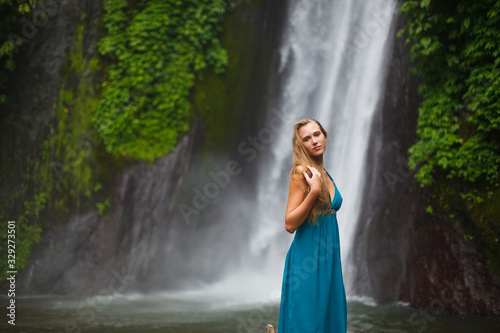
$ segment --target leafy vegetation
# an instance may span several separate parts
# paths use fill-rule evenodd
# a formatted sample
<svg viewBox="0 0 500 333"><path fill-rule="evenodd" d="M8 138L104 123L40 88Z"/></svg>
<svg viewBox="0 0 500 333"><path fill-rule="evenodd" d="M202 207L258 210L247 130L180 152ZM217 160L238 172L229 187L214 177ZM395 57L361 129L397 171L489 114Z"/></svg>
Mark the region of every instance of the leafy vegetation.
<svg viewBox="0 0 500 333"><path fill-rule="evenodd" d="M226 52L221 46L218 38L221 28L221 16L227 8L224 0L198 0L180 1L176 0L146 1L139 2L138 8L132 9L126 0L104 0L106 14L104 18L108 34L99 42L99 51L114 62L109 69L107 78L103 85L103 96L95 108L94 123L103 138L107 151L113 154L151 161L173 150L180 136L188 130L192 119L189 95L196 78L201 78L205 69L210 65L216 73L222 73L225 69L228 61Z"/></svg>
<svg viewBox="0 0 500 333"><path fill-rule="evenodd" d="M499 193L500 171L500 0L474 0L419 0L403 2L400 12L407 19L407 25L398 34L406 34L406 42L410 44L410 55L415 65L412 71L422 79L419 91L424 98L419 111L417 130L419 141L410 148L409 166L417 170L416 177L421 186L435 187L442 208L449 213L451 218L460 220L466 232L466 239L474 239L484 247L492 265L500 272L500 247L498 243L500 236L500 212L490 209ZM464 213L469 216L458 218L459 213Z"/></svg>
<svg viewBox="0 0 500 333"><path fill-rule="evenodd" d="M58 96L54 96L53 108L58 111L47 137L38 147L30 147L29 156L16 156L2 165L1 184L6 183L11 171L23 164L21 187L9 190L9 203L0 210L0 228L7 230L7 212L17 212L16 225L16 269L21 271L28 261L32 246L39 241L43 227L58 220L63 221L68 214L76 209L89 208L89 204L95 205L100 215L104 215L111 204L99 181L108 179L113 170L128 160L122 157L151 160L166 154L175 147L177 140L189 127L192 116L190 103L198 105L200 100L190 101L190 90L196 80L202 78L206 69L210 68L209 75L212 80L217 78L227 67L227 56L218 39L224 12L234 6L222 0L180 1L145 1L131 2L116 0L104 0L105 12L104 21L107 33L99 43L99 52L106 58L102 61L84 58L83 44L85 25L85 12L81 17L82 24L78 26L63 69L63 82ZM15 68L15 55L18 48L32 37L22 35L27 20L33 21L33 12L44 11L37 19L46 19L56 14L56 8L46 7L53 2L0 0L0 8L5 15L0 27L5 34L0 51L0 71L4 73ZM100 90L95 81L101 65L108 60L101 98L97 97ZM0 274L5 277L7 260L5 251L0 266ZM8 101L0 81L0 93L3 103ZM6 244L6 235L0 235L0 244Z"/></svg>
<svg viewBox="0 0 500 333"><path fill-rule="evenodd" d="M46 1L34 0L0 0L0 11L2 15L0 22L0 71L4 73L11 71L15 68L15 56L22 44L26 43L37 34L39 27L46 25L49 18L56 15L58 11L58 7L57 3L53 2L49 5ZM8 100L4 90L7 82L7 75L0 75L0 104L4 103ZM37 13L35 22L33 22L33 13Z"/></svg>

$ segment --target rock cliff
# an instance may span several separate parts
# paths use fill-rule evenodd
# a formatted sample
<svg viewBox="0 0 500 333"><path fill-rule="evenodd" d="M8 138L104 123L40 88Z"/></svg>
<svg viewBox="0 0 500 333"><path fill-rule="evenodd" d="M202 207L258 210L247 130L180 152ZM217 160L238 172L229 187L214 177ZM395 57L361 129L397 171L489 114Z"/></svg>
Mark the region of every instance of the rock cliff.
<svg viewBox="0 0 500 333"><path fill-rule="evenodd" d="M407 165L407 150L417 140L416 127L420 98L417 91L419 81L410 73L411 65L403 39L397 39L396 32L404 23L400 17L394 24L392 35L392 54L389 60L391 69L387 74L387 87L372 125L371 142L367 159L366 180L361 212L355 236L354 247L352 254L355 267L355 288L358 293L372 296L380 302L403 301L415 307L426 308L432 316L443 312L500 315L500 277L494 275L484 263L484 258L472 243L464 241L463 232L448 217L435 212L429 215L425 208L432 202L430 193L418 185Z"/></svg>

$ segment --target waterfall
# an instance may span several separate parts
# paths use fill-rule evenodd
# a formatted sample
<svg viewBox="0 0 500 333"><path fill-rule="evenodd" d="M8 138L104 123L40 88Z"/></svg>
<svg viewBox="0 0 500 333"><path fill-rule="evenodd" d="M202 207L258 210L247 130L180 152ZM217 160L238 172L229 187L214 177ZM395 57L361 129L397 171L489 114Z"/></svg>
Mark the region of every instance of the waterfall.
<svg viewBox="0 0 500 333"><path fill-rule="evenodd" d="M284 223L290 171L292 163L292 148L291 141L293 124L303 118L314 118L321 122L328 134L324 165L334 179L344 199L342 207L338 214L346 289L350 290L349 271L349 255L359 210L363 190L365 161L369 138L371 121L378 104L380 94L384 91L385 58L386 46L396 3L392 0L361 1L357 0L317 1L306 1L294 0L289 4L288 23L280 52L281 56L279 71L285 78L281 100L275 111L268 113L281 112L286 114L281 127L274 134L267 157L259 167L257 207L258 211L253 222L257 224L250 241L250 255L259 258L260 272L272 278L273 288L279 288L286 252L293 238L284 230Z"/></svg>
<svg viewBox="0 0 500 333"><path fill-rule="evenodd" d="M371 121L384 87L386 45L395 7L395 0L373 0L364 2L357 0L289 0L286 13L287 21L279 48L279 63L273 71L278 82L272 82L272 104L267 105L267 118L257 133L266 148L249 149L249 142L242 142L247 152L253 152L252 157L239 150L227 155L241 160L241 175L234 175L227 184L216 188L217 194L210 197L209 203L194 216L200 219L189 223L179 213L179 204L192 204L197 191L216 184L212 176L203 179L203 174L220 174L222 169L202 170L206 165L199 164L190 156L195 140L194 132L178 148L178 152L149 166L139 165L121 173L115 207L106 217L90 215L93 225L75 216L75 222L97 226L84 235L62 230L59 238L71 240L61 259L55 261L69 264L58 268L50 277L32 278L43 285L52 286L51 281L62 275L67 281L57 290L71 290L86 283L90 280L109 275L109 270L103 268L92 277L85 276L86 262L75 259L97 257L109 267L113 264L120 269L130 268L137 277L135 288L139 290L186 288L178 291L185 296L236 299L246 302L279 297L285 256L293 237L285 231L284 220L292 155L291 139L293 123L305 117L318 119L328 132L327 148L324 161L325 167L333 177L344 199L342 207L338 214L346 286L349 291L349 255L360 206ZM47 238L46 244L41 247L39 258L52 258L51 238ZM27 268L54 266L35 261ZM182 183L189 169L194 182ZM248 182L252 182L252 191L245 191ZM99 251L103 239L107 250ZM223 152L218 159L223 161L227 152ZM35 291L44 289L34 286Z"/></svg>
<svg viewBox="0 0 500 333"><path fill-rule="evenodd" d="M288 194L289 174L292 164L292 148L291 141L293 124L303 118L314 118L321 122L328 134L324 165L334 179L344 199L342 207L338 214L344 275L347 293L351 289L349 256L353 243L353 236L359 214L364 183L364 173L371 126L372 118L379 104L379 96L384 92L387 44L396 5L395 0L383 0L361 1L357 0L315 1L291 0L288 9L288 22L280 49L280 65L276 70L281 81L278 102L268 106L267 119L258 134L271 136L262 152L256 179L257 193L255 201L240 200L239 205L245 205L246 214L237 220L241 230L248 230L248 225L252 226L248 235L248 251L242 251L241 264L236 266L220 281L198 292L188 294L194 297L213 296L238 299L244 302L279 300L285 256L293 237L284 230L284 219ZM228 197L237 198L242 195L232 191ZM241 247L247 246L247 242L241 241Z"/></svg>

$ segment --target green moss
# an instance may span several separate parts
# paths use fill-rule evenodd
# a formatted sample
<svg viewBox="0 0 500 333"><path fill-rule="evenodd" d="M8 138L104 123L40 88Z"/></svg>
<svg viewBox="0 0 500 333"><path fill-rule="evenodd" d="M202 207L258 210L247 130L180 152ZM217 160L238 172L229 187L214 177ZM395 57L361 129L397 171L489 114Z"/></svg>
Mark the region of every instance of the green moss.
<svg viewBox="0 0 500 333"><path fill-rule="evenodd" d="M472 235L479 238L481 246L486 254L488 264L495 274L500 274L500 245L498 241L500 237L500 205L497 204L500 202L500 190L491 191L487 197L480 201L472 201L468 203L468 207L473 224L473 228L468 228L473 230L474 234Z"/></svg>
<svg viewBox="0 0 500 333"><path fill-rule="evenodd" d="M22 189L13 193L11 198L12 202L20 201L24 203L20 215L16 221L17 232L16 236L16 267L18 271L22 270L28 261L32 246L39 241L42 227L61 220L74 208L81 207L84 194L94 188L95 182L92 169L96 162L94 153L95 145L90 139L90 133L95 133L92 127L92 109L96 99L94 87L89 75L83 75L84 71L98 69L98 62L94 59L87 61L83 55L83 38L84 26L82 23L75 31L73 46L70 51L64 69L65 74L59 97L53 106L57 111L56 120L50 129L49 134L45 141L41 143L38 149L41 153L27 158ZM1 266L2 278L7 274L5 252L2 252ZM0 237L1 247L5 247L6 238L2 233ZM1 229L5 230L6 219L2 214ZM50 219L45 214L49 209L51 213ZM16 159L14 165L20 162Z"/></svg>
<svg viewBox="0 0 500 333"><path fill-rule="evenodd" d="M486 257L491 267L498 273L500 265L500 251L497 240L500 236L500 212L492 207L499 202L493 199L500 190L500 99L500 29L500 0L475 1L469 0L451 1L418 0L403 2L400 12L405 16L406 25L397 35L405 35L406 43L410 44L410 57L414 62L413 73L420 77L419 91L423 97L417 124L418 141L410 149L409 167L417 170L415 176L420 185L431 189L439 203L439 212L462 227L466 240L474 242Z"/></svg>
<svg viewBox="0 0 500 333"><path fill-rule="evenodd" d="M472 189L470 185L454 180L447 179L441 172L435 175L436 181L430 188L432 195L433 209L433 213L443 216L447 216L449 220L453 222L462 229L465 241L473 243L479 251L479 260L486 262L494 274L500 274L500 245L498 241L500 237L500 208L498 204L500 201L500 189L491 190L485 184L481 191L476 188Z"/></svg>
<svg viewBox="0 0 500 333"><path fill-rule="evenodd" d="M25 23L24 18L31 22L34 11L32 10L39 0L2 0L0 3L0 11L2 14L2 20L0 20L0 71L3 75L0 75L0 104L6 103L8 99L5 93L5 88L8 83L6 74L15 68L15 55L22 44L27 42L30 37L22 35L22 27Z"/></svg>
<svg viewBox="0 0 500 333"><path fill-rule="evenodd" d="M109 195L111 180L116 176L116 171L134 162L123 155L132 156L126 149L112 156L104 139L94 128L96 104L101 98L99 88L94 82L99 73L101 60L96 57L88 59L84 56L83 41L85 25L81 24L75 31L73 45L70 49L63 71L64 75L59 94L53 104L56 117L51 125L49 134L36 150L41 152L22 161L16 157L2 164L2 177L9 175L9 171L21 164L26 165L21 186L13 191L10 204L21 203L22 215L16 220L19 239L16 269L22 270L28 259L32 246L39 241L42 228L54 224L66 221L70 213L77 210L97 208L100 215L105 214L110 205ZM124 83L128 84L123 91L135 92L141 87L147 89L135 95L134 105L139 106L146 102L142 97L152 101L150 108L162 108L165 101L175 106L188 107L188 124L196 117L200 117L205 127L207 147L220 147L234 142L237 132L236 122L251 85L251 80L256 50L254 28L251 22L242 20L237 14L245 5L230 10L223 23L221 15L214 15L214 8L207 8L215 3L207 1L189 7L210 9L206 14L201 9L196 14L208 20L214 30L203 33L196 32L196 22L179 21L174 25L183 29L180 39L175 41L178 48L165 50L167 58L175 53L179 58L168 66L156 62L152 68L131 60L148 58L140 51L131 59L120 59L133 62L132 74L138 74L134 79ZM158 36L142 36L139 32L148 30L148 12L144 12L145 1L130 6L117 21L108 26L110 35L118 36L128 24L132 29L129 41L139 48L144 38L150 37L149 43L159 44ZM151 84L140 85L141 72L151 70L174 80L164 82L155 78ZM111 66L104 89L126 78L116 64ZM139 108L140 112L131 118L134 123L144 127L150 125L146 118L153 114L142 117L148 110ZM132 151L139 152L149 143L139 135ZM135 157L159 156L167 152L156 148L144 155L135 154ZM172 148L178 137L186 128L175 123ZM119 58L126 55L124 48L116 47L114 56ZM1 257L1 271L5 274L6 257ZM0 246L5 248L5 233L0 233ZM104 43L109 47L118 40L111 38ZM155 138L156 143L161 145L165 137ZM192 47L191 43L202 43L202 48ZM6 218L0 222L3 231L6 227ZM183 4L175 2L176 10L182 9ZM133 18L142 13L139 20L132 24ZM253 1L250 6L258 6L258 1ZM219 40L219 27L224 31ZM182 72L188 76L176 76ZM181 53L169 52L175 49ZM182 87L188 87L180 93ZM4 209L1 216L5 217Z"/></svg>
<svg viewBox="0 0 500 333"><path fill-rule="evenodd" d="M126 0L119 1L104 1L106 27L109 34L98 43L101 54L109 57L114 63L109 69L107 77L103 85L103 96L95 107L94 124L101 134L107 150L110 154L151 161L167 154L174 149L180 137L186 133L190 126L191 115L190 92L197 79L202 77L205 71L210 66L215 73L223 73L227 63L227 56L217 37L221 27L219 17L226 9L223 0L186 1L182 2L173 0L145 1L133 9Z"/></svg>
<svg viewBox="0 0 500 333"><path fill-rule="evenodd" d="M106 210L110 207L110 203L109 199L107 199L102 202L95 203L98 210L100 216L103 216Z"/></svg>
<svg viewBox="0 0 500 333"><path fill-rule="evenodd" d="M234 124L240 120L241 111L245 108L244 104L249 94L256 89L265 92L268 80L262 80L259 87L252 87L252 78L257 70L268 70L264 68L255 69L255 62L257 58L256 53L257 49L255 31L252 20L242 19L243 15L247 15L261 6L260 1L246 1L227 12L223 24L223 32L221 36L221 45L228 53L228 70L223 74L216 74L210 70L204 79L197 82L193 91L192 97L195 113L201 118L205 133L204 143L206 149L213 147L224 149L231 148L230 145L234 145L234 139L237 135L238 127ZM269 63L271 59L265 59L265 55L259 59L263 64ZM268 78L269 73L258 73L262 77ZM262 112L255 110L255 117L259 117Z"/></svg>
<svg viewBox="0 0 500 333"><path fill-rule="evenodd" d="M229 14L225 21L222 38L222 46L227 50L229 59L227 72L223 75L217 74L211 71L201 80L197 83L193 91L195 112L201 119L206 132L205 137L206 147L215 145L224 149L235 135L236 127L234 123L245 99L245 93L248 87L251 65L247 58L252 56L254 48L250 26L243 26L239 29L231 29L235 23L236 15Z"/></svg>

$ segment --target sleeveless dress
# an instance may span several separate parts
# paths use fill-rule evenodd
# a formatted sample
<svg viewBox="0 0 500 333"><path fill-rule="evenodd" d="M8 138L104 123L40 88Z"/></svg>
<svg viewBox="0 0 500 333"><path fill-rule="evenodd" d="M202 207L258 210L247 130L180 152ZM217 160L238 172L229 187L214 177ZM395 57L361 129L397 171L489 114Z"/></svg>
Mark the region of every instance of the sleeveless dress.
<svg viewBox="0 0 500 333"><path fill-rule="evenodd" d="M335 212L341 207L343 200L330 174L326 172L335 186L335 194L333 200L330 204L330 211L318 217L317 224L313 225L307 220L296 230L294 239L287 254L285 264L282 286L278 333L345 333L347 325L346 297L342 275L338 224Z"/></svg>

